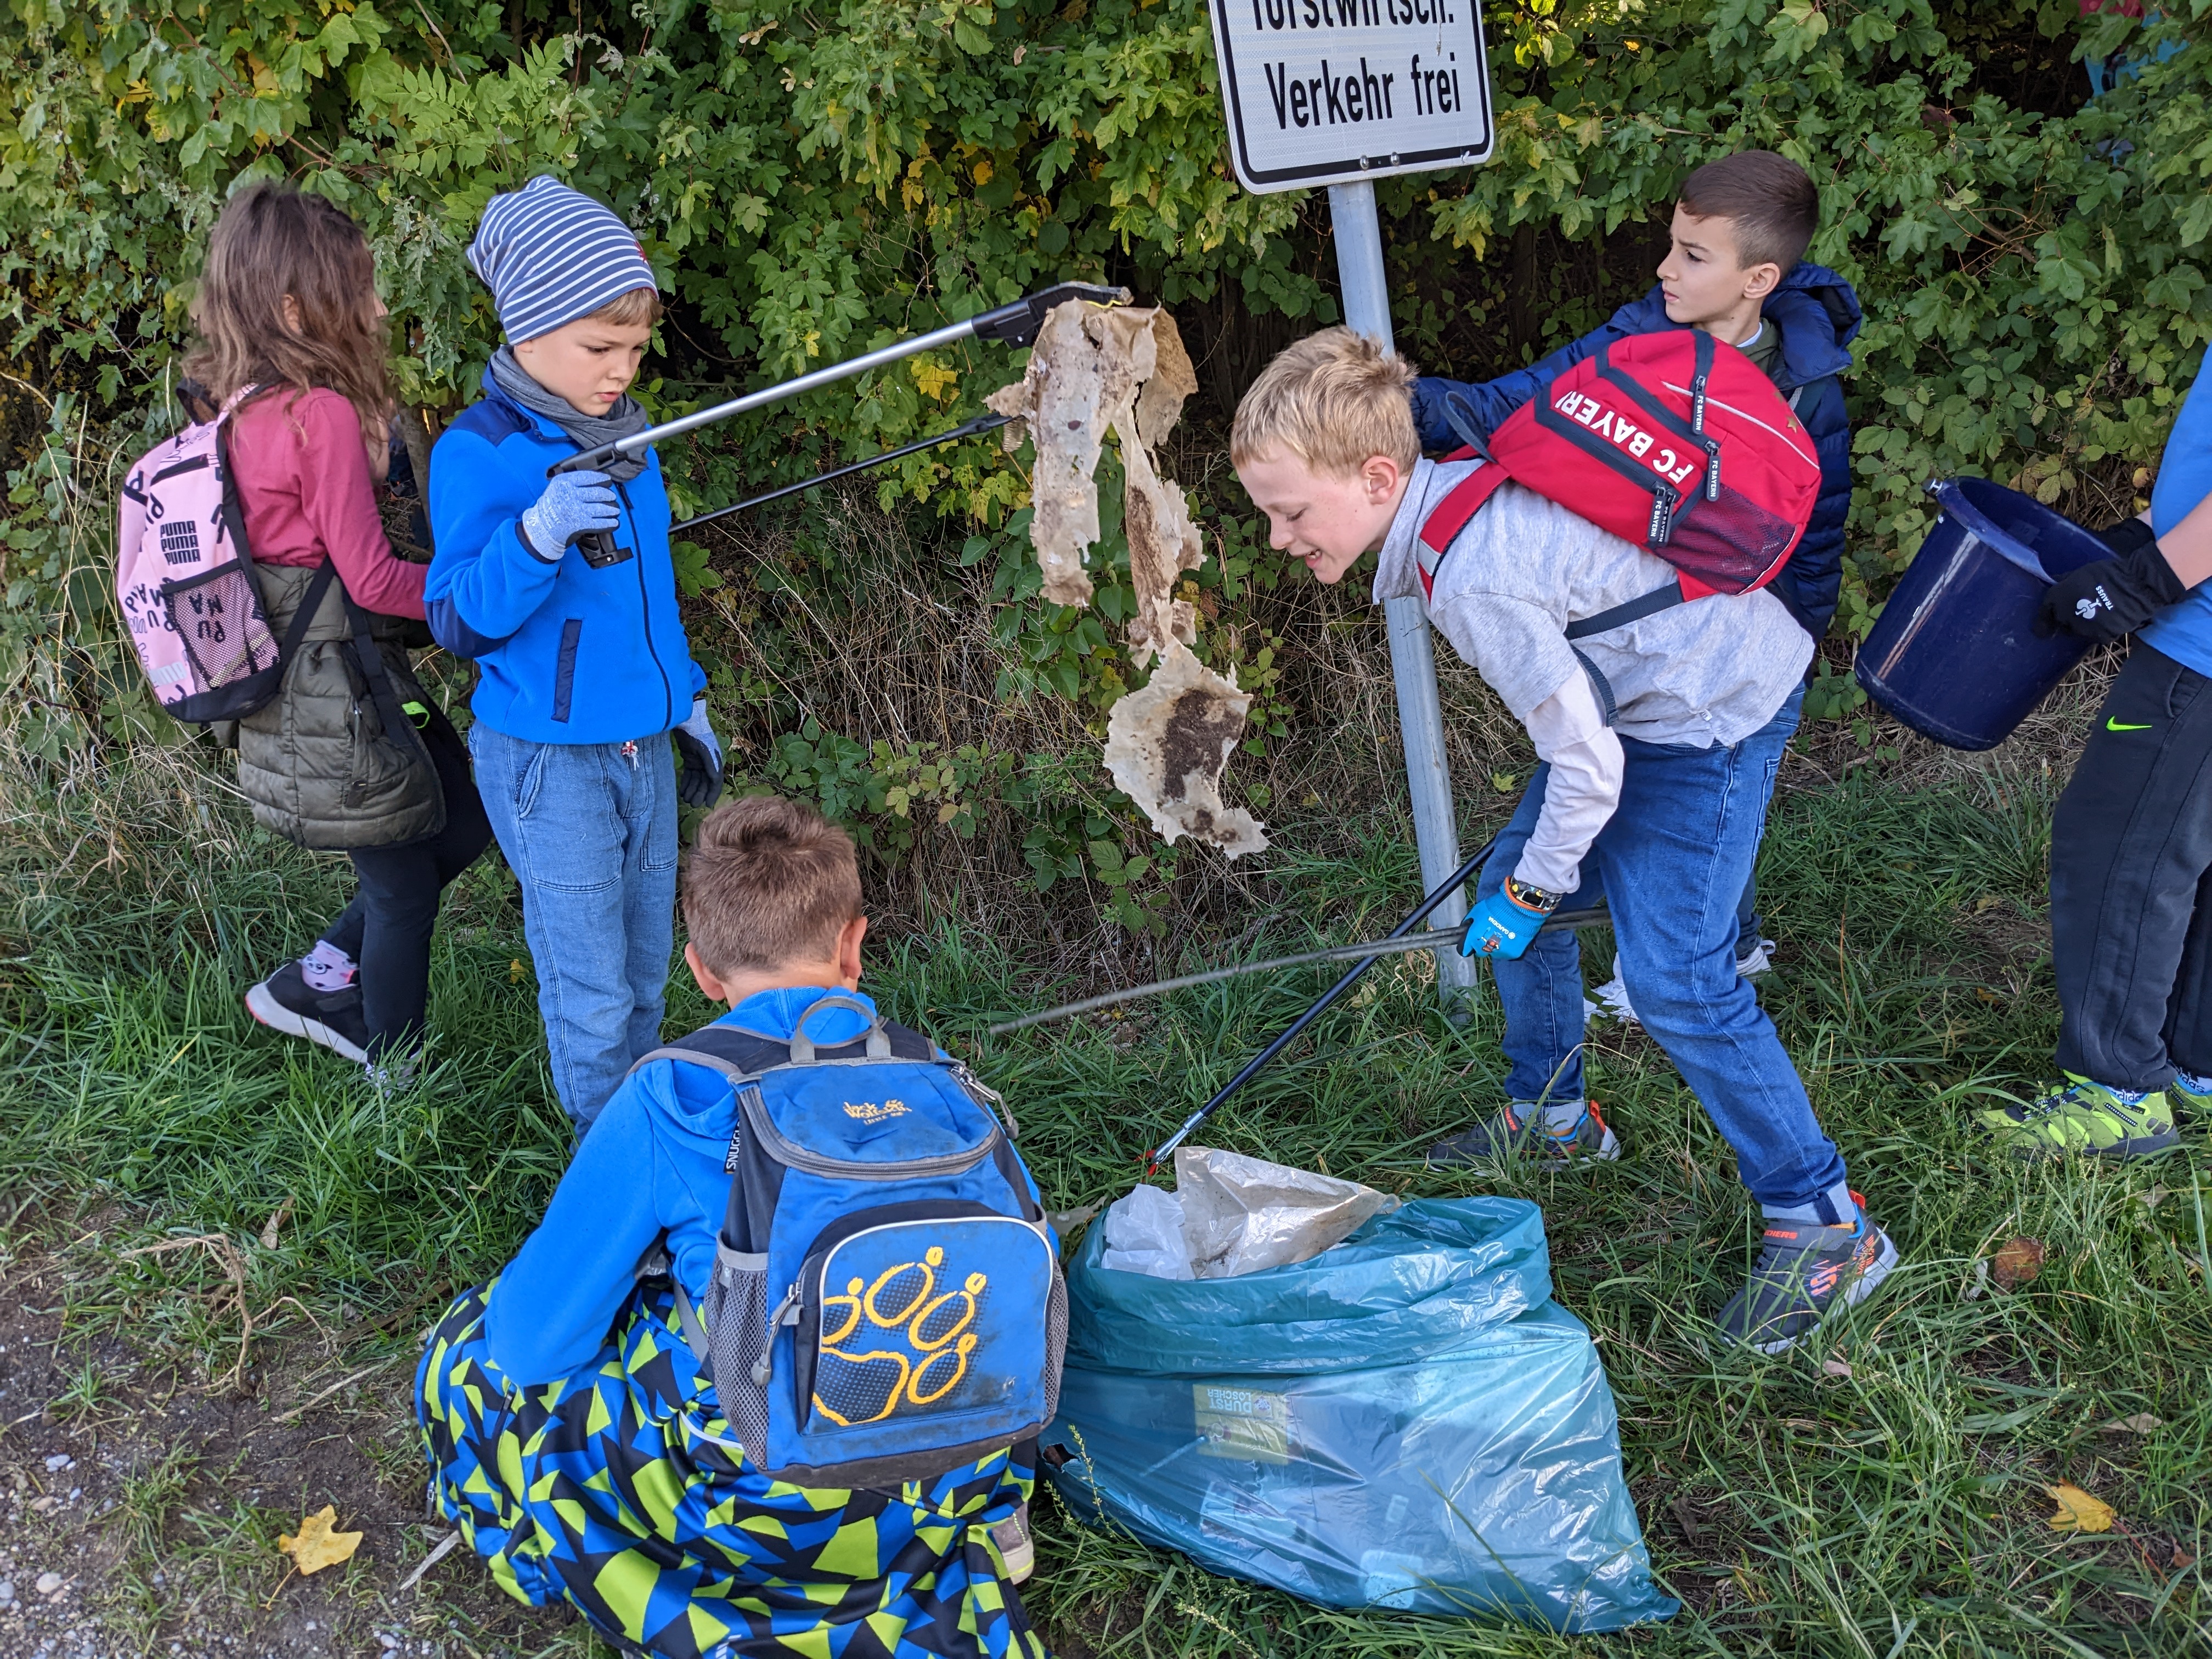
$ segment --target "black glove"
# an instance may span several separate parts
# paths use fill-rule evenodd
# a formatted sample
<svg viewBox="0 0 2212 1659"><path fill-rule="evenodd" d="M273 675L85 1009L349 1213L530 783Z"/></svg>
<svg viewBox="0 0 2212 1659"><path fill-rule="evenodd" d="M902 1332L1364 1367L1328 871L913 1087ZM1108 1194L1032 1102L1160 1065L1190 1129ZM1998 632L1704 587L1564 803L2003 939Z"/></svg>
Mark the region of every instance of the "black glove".
<svg viewBox="0 0 2212 1659"><path fill-rule="evenodd" d="M2039 636L2048 637L2062 628L2093 641L2105 642L2124 638L2148 623L2160 610L2180 599L2189 591L2159 550L2150 525L2132 518L2099 533L2116 556L2083 566L2052 585L2045 597L2033 629Z"/></svg>
<svg viewBox="0 0 2212 1659"><path fill-rule="evenodd" d="M671 731L681 763L678 779L678 799L685 805L712 808L723 791L722 753L708 720L707 702L703 695L696 698L690 718Z"/></svg>

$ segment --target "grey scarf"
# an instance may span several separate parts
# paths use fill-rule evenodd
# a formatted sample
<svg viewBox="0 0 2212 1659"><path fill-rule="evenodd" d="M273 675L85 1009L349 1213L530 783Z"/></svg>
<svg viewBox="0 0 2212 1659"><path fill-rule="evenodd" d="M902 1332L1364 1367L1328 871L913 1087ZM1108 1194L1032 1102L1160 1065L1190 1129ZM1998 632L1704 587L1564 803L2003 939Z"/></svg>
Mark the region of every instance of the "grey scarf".
<svg viewBox="0 0 2212 1659"><path fill-rule="evenodd" d="M489 368L493 381L502 392L526 409L553 422L586 451L633 435L651 424L647 412L635 398L624 394L605 417L581 414L566 399L544 388L524 369L507 346L502 344L490 360ZM645 459L642 453L617 457L602 468L617 483L634 480L645 468Z"/></svg>

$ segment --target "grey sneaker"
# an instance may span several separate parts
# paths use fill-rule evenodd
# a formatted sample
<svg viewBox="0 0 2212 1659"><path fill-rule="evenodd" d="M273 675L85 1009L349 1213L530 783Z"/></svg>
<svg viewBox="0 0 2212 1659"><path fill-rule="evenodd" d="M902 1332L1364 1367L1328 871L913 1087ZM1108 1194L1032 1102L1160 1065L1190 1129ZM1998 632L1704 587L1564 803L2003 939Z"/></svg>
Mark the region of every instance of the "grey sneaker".
<svg viewBox="0 0 2212 1659"><path fill-rule="evenodd" d="M1857 1304L1873 1292L1900 1260L1896 1245L1879 1225L1866 1217L1863 1233L1844 1226L1768 1222L1763 1248L1747 1283L1725 1305L1717 1322L1724 1338L1771 1355L1784 1352L1815 1329L1836 1308Z"/></svg>
<svg viewBox="0 0 2212 1659"><path fill-rule="evenodd" d="M988 1528L992 1539L998 1546L1006 1565L1008 1582L1018 1584L1030 1577L1035 1567L1035 1547L1029 1524L1029 1504L1024 1501L1012 1516Z"/></svg>
<svg viewBox="0 0 2212 1659"><path fill-rule="evenodd" d="M1425 1156L1431 1167L1449 1167L1531 1154L1546 1164L1561 1165L1588 1159L1617 1161L1620 1155L1620 1141L1602 1119L1596 1102L1590 1101L1572 1128L1557 1133L1544 1126L1541 1109L1528 1101L1510 1103L1490 1117L1431 1146Z"/></svg>
<svg viewBox="0 0 2212 1659"><path fill-rule="evenodd" d="M299 961L293 959L248 989L244 999L249 1013L264 1026L317 1043L356 1062L366 1061L368 1035L359 982L336 992L318 992L307 985Z"/></svg>

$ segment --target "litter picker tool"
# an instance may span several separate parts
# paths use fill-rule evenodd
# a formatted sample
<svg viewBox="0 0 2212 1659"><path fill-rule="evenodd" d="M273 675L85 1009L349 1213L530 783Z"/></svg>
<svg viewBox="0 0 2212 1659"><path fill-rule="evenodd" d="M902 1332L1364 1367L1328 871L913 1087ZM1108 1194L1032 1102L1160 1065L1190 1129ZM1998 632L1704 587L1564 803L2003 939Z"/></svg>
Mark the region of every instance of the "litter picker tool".
<svg viewBox="0 0 2212 1659"><path fill-rule="evenodd" d="M916 441L673 525L670 532L671 537L701 526L939 445L990 432L1008 423L1011 417L994 412L975 417L954 428Z"/></svg>
<svg viewBox="0 0 2212 1659"><path fill-rule="evenodd" d="M935 349L975 338L1019 347L1031 345L1054 307L1079 299L1103 306L1126 304L1133 297L1128 289L1067 282L960 322L844 361L655 426L568 458L549 469L549 477L562 472L596 470L619 456L635 456L657 443ZM588 563L603 568L633 557L635 550L617 546L611 532L594 531L579 537L576 543Z"/></svg>
<svg viewBox="0 0 2212 1659"><path fill-rule="evenodd" d="M1141 999L1232 978L1338 960L1368 958L1447 947L1457 949L1466 934L1464 926L1316 949L1304 952L1193 973L1097 995L988 1026L987 1034L995 1036ZM1573 928L1609 922L1609 912L1601 906L1578 911L1554 913L1547 921L1547 927Z"/></svg>
<svg viewBox="0 0 2212 1659"><path fill-rule="evenodd" d="M1448 878L1424 897L1420 904L1382 940L1373 942L1353 966L1238 1072L1164 1142L1145 1155L1149 1176L1216 1111L1303 1033L1317 1018L1348 991L1374 963L1399 947L1426 918L1476 873L1495 849L1498 837L1493 836L1460 866ZM1576 927L1599 920L1599 912L1587 911L1547 918L1546 927L1563 921ZM1444 930L1444 936L1455 942L1464 929Z"/></svg>
<svg viewBox="0 0 2212 1659"><path fill-rule="evenodd" d="M1380 957L1379 953L1363 957L1328 990L1230 1079L1209 1101L1189 1117L1170 1138L1145 1155L1149 1175L1157 1171L1162 1163L1222 1105L1295 1040L1311 1024L1347 991ZM1420 904L1385 938L1392 941L1407 936L1472 878L1494 850L1498 840L1494 836L1424 898Z"/></svg>

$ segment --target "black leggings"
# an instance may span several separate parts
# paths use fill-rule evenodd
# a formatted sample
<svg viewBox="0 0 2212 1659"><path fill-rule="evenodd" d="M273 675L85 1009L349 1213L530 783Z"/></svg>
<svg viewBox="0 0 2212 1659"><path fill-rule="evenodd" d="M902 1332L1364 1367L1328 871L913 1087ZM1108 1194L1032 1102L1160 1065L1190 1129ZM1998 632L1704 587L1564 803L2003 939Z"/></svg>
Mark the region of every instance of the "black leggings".
<svg viewBox="0 0 2212 1659"><path fill-rule="evenodd" d="M357 963L371 1058L393 1048L404 1052L418 1044L425 1026L430 945L442 890L481 854L491 838L491 830L471 775L467 750L443 712L433 707L422 736L436 769L445 799L447 819L441 831L413 842L350 852L357 878L356 896L321 937Z"/></svg>

